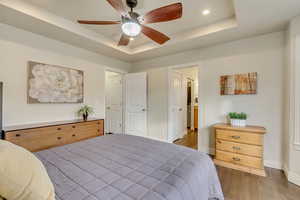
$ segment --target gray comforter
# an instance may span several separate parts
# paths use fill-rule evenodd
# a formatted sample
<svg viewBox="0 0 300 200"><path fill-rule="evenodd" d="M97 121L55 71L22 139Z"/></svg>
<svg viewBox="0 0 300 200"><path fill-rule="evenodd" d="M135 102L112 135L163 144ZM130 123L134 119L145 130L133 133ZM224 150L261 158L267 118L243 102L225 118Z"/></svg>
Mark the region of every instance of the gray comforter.
<svg viewBox="0 0 300 200"><path fill-rule="evenodd" d="M155 141L140 137L120 135L110 135L96 138L72 144L41 151L36 153L37 157L43 162L55 187L57 200L202 200L215 199L224 200L223 195L214 165L210 158L206 155L191 149L171 144Z"/></svg>

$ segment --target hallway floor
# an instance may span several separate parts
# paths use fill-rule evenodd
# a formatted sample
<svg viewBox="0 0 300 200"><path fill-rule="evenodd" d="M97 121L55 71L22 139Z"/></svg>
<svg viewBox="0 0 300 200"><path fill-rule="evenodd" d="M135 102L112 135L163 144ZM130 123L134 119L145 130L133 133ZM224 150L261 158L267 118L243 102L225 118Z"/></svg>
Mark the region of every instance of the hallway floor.
<svg viewBox="0 0 300 200"><path fill-rule="evenodd" d="M267 177L261 177L247 173L227 168L217 166L217 170L225 197L225 200L300 200L300 187L288 182L286 177L282 170L266 168ZM187 135L183 136L185 137L174 142L176 144L192 148L197 150L197 146L198 140L197 133L193 131L189 131Z"/></svg>
<svg viewBox="0 0 300 200"><path fill-rule="evenodd" d="M184 146L192 148L197 150L198 148L198 136L197 131L190 130L189 129L188 134L187 134L182 138L174 142L175 144Z"/></svg>

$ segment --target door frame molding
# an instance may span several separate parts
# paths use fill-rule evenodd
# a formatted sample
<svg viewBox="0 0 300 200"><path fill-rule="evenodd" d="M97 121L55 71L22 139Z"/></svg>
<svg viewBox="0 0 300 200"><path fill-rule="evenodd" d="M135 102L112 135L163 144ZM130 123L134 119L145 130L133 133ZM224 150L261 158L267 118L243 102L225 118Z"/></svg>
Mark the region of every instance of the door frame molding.
<svg viewBox="0 0 300 200"><path fill-rule="evenodd" d="M202 140L202 136L200 133L200 129L203 128L203 123L200 123L205 121L203 121L204 117L204 113L202 107L204 107L200 99L201 99L200 94L200 88L198 85L198 108L199 106L198 113L198 127L197 131L198 137L198 151L202 152L207 153L206 149L210 147L202 147L200 140L201 142ZM186 68L197 67L198 69L198 83L200 80L200 76L199 78L200 70L200 66L202 66L202 61L195 61L197 62L192 62L183 64L173 65L168 67L169 71L171 69L175 70L181 68L181 69Z"/></svg>

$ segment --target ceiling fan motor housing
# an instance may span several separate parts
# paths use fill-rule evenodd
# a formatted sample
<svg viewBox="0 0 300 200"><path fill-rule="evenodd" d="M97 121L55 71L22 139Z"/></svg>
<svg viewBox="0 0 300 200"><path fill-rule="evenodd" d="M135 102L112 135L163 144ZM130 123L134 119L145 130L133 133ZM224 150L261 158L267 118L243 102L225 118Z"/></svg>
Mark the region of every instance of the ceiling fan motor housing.
<svg viewBox="0 0 300 200"><path fill-rule="evenodd" d="M138 0L126 0L126 2L128 6L128 7L133 8L135 8L136 7L138 2L136 1Z"/></svg>

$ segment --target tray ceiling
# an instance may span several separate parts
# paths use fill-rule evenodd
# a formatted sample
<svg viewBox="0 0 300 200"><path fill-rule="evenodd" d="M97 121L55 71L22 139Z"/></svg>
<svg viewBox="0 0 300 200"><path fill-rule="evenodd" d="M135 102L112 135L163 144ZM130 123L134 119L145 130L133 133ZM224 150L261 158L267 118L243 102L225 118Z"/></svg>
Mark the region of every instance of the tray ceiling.
<svg viewBox="0 0 300 200"><path fill-rule="evenodd" d="M77 23L77 19L88 20L119 20L121 16L104 0L87 0L83 1L65 0L0 0L0 23L4 23L74 45L88 50L131 62L179 52L191 49L205 47L219 43L270 32L285 30L290 19L300 13L300 1L296 0L275 1L273 0L253 0L249 1L231 0L199 0L195 1L187 0L138 0L139 4L136 10L139 14L144 14L151 10L173 3L179 2L183 2L183 17L179 20L155 24L151 24L150 26L170 36L172 39L163 45L158 45L146 37L141 35L134 39L128 47L118 47L117 44L121 34L121 29L120 25L99 26L83 25ZM206 16L202 15L202 10L209 9L212 13Z"/></svg>

